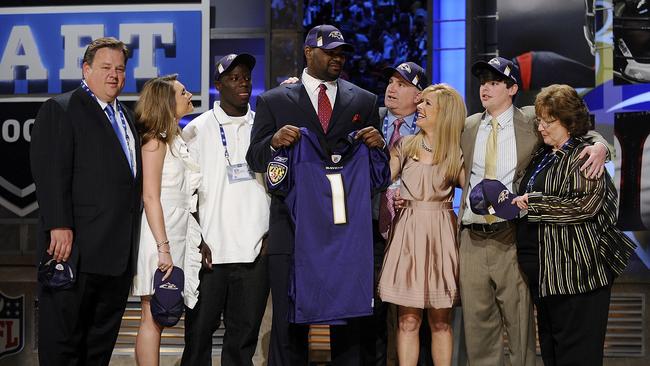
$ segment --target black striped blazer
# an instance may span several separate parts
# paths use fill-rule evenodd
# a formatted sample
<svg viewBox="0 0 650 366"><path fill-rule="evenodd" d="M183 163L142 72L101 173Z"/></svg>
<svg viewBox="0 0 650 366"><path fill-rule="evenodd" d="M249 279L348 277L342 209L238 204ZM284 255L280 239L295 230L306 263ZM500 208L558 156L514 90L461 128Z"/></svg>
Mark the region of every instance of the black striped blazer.
<svg viewBox="0 0 650 366"><path fill-rule="evenodd" d="M606 285L613 279L607 275L608 269L615 276L622 273L634 248L635 244L616 227L617 211L617 193L611 178L606 172L597 180L588 179L579 169L584 161L578 158L580 151L589 144L579 138L573 138L563 150L555 151L557 157L549 168L545 179L543 192L534 192L529 194L528 221L539 223L539 282L540 296L584 293ZM549 145L537 150L528 169L535 169L538 163L549 150Z"/></svg>

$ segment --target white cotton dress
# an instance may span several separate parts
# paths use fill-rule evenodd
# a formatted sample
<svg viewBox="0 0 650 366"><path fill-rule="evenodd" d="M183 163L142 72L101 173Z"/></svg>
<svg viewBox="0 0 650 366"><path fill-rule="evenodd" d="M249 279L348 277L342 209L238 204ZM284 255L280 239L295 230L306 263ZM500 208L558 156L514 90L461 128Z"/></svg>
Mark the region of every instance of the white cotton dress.
<svg viewBox="0 0 650 366"><path fill-rule="evenodd" d="M167 147L162 174L160 197L164 215L166 233L169 241L171 254L174 265L183 269L185 278L184 301L186 306L193 308L198 298L199 272L201 268L201 255L199 249L201 241L201 230L198 223L191 214L196 211L197 203L197 196L195 192L201 181L201 176L198 164L193 161L185 144L181 137L176 137L171 145ZM148 223L146 215L143 211L137 265L137 271L133 281L132 294L136 296L153 295L153 276L158 266L158 255L156 243Z"/></svg>

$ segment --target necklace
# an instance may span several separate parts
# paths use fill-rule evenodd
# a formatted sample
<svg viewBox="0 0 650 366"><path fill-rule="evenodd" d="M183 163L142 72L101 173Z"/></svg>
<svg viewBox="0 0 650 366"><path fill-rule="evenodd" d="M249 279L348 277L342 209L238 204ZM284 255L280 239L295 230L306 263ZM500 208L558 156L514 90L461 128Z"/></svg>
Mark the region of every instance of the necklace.
<svg viewBox="0 0 650 366"><path fill-rule="evenodd" d="M432 153L432 148L427 145L424 139L422 139L421 147L426 151L430 153Z"/></svg>

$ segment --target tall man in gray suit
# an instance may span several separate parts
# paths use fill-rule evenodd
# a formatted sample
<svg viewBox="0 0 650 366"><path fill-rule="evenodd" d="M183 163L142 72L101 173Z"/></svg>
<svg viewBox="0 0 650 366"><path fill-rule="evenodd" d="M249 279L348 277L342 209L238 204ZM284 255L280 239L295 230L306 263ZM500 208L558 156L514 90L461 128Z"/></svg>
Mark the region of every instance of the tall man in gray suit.
<svg viewBox="0 0 650 366"><path fill-rule="evenodd" d="M480 79L480 98L485 111L468 117L461 138L466 178L459 215L461 219L460 244L460 285L468 361L469 365L501 366L505 364L503 329L507 331L510 363L514 366L535 366L535 339L531 300L525 278L521 274L517 260L515 222L505 221L490 215L484 216L474 214L468 207L469 197L468 192L484 178L497 179L510 189L517 188L534 151L542 144L535 122L535 116L533 107L517 108L513 106L513 100L518 90L518 73L514 64L507 59L496 57L487 62L479 61L472 66L472 73ZM588 175L601 175L608 152L606 143L599 134L591 132L595 145L584 149L582 153L590 156L582 169L589 169Z"/></svg>
<svg viewBox="0 0 650 366"><path fill-rule="evenodd" d="M132 280L140 228L142 183L140 142L130 111L116 99L124 87L128 51L124 43L114 38L101 38L93 41L86 50L83 60L83 80L80 86L71 92L59 95L45 102L39 111L33 129L30 150L31 167L39 205L38 255L71 264L76 273L76 282L70 289L53 289L41 284L39 288L38 348L40 365L108 365L117 336Z"/></svg>

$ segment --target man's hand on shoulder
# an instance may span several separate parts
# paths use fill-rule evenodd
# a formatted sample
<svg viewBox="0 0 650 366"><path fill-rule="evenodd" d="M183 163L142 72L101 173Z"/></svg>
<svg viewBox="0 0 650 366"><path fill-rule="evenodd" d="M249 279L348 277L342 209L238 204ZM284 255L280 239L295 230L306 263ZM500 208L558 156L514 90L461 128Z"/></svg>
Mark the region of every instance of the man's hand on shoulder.
<svg viewBox="0 0 650 366"><path fill-rule="evenodd" d="M290 84L294 84L301 80L297 77L289 77L289 78L281 82L280 85Z"/></svg>
<svg viewBox="0 0 650 366"><path fill-rule="evenodd" d="M288 147L292 145L299 140L300 136L300 130L298 127L288 124L279 129L272 137L271 146L276 149L283 147Z"/></svg>
<svg viewBox="0 0 650 366"><path fill-rule="evenodd" d="M382 136L376 128L371 126L368 126L358 131L355 137L356 139L360 139L370 148L382 148L385 146L385 142Z"/></svg>
<svg viewBox="0 0 650 366"><path fill-rule="evenodd" d="M589 157L585 163L581 166L580 170L582 171L587 170L587 177L591 179L599 178L603 174L604 170L604 165L607 157L608 151L607 147L601 143L597 143L593 145L585 147L581 152L578 159L583 159L587 154Z"/></svg>
<svg viewBox="0 0 650 366"><path fill-rule="evenodd" d="M72 229L68 228L57 228L50 230L50 244L46 252L54 258L58 262L63 261L67 261L71 253L73 238L73 233Z"/></svg>

